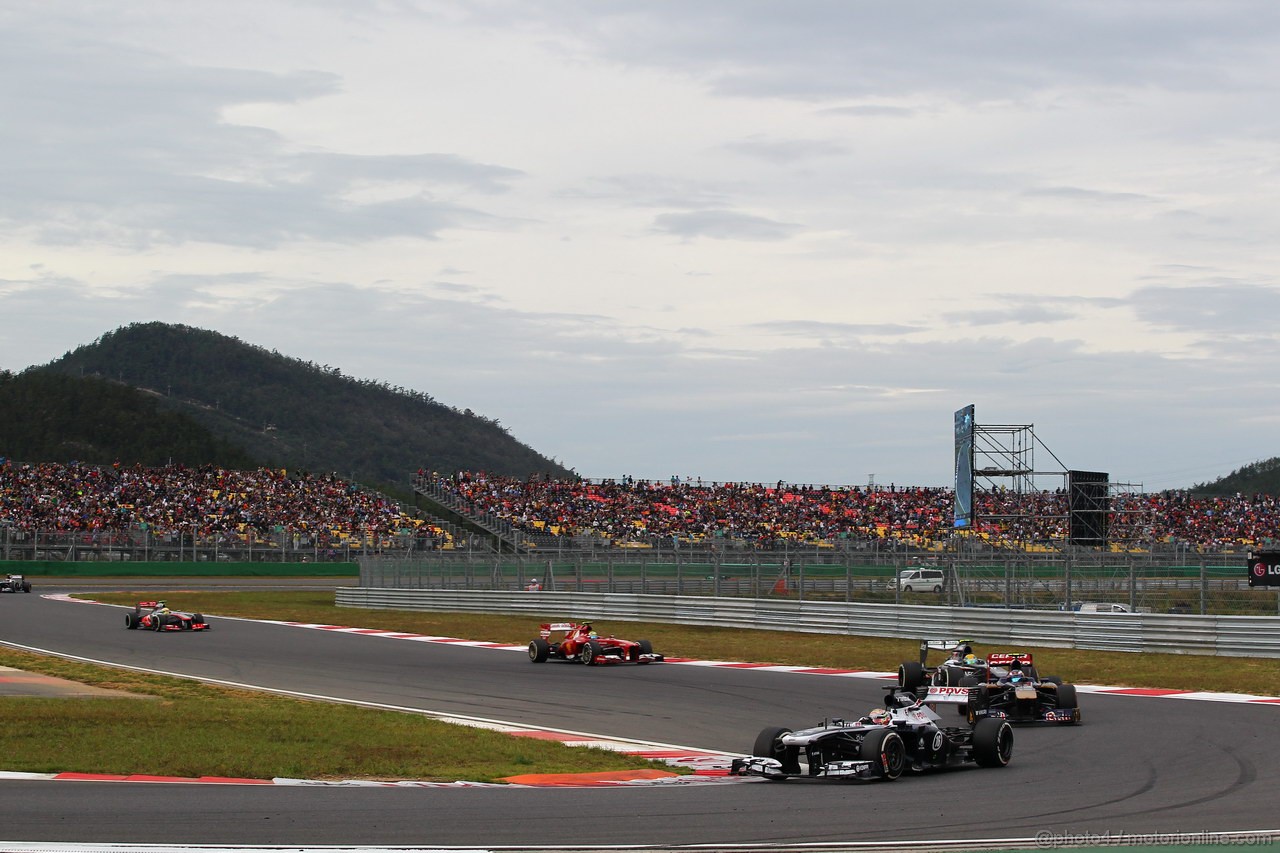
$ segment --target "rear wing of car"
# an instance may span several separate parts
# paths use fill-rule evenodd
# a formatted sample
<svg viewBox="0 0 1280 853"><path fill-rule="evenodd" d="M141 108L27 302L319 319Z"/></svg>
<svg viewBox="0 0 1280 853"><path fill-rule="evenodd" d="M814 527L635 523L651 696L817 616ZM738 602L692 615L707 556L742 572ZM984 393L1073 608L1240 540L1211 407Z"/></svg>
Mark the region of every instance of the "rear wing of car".
<svg viewBox="0 0 1280 853"><path fill-rule="evenodd" d="M552 623L542 623L540 626L540 637L547 638L551 633L561 631L570 632L580 628L583 624L572 622L554 622Z"/></svg>
<svg viewBox="0 0 1280 853"><path fill-rule="evenodd" d="M158 606L159 602L154 600L148 601L139 601L136 606L143 609L149 608L153 608Z"/></svg>
<svg viewBox="0 0 1280 853"><path fill-rule="evenodd" d="M1033 657L1031 653L1025 652L1013 652L1009 653L993 653L989 654L987 660L989 665L996 666L1009 666L1015 663L1021 666L1031 666L1033 663Z"/></svg>
<svg viewBox="0 0 1280 853"><path fill-rule="evenodd" d="M939 639L929 640L925 639L920 641L919 661L922 666L926 664L929 650L933 650L950 652L960 647L972 644L973 641L968 639Z"/></svg>

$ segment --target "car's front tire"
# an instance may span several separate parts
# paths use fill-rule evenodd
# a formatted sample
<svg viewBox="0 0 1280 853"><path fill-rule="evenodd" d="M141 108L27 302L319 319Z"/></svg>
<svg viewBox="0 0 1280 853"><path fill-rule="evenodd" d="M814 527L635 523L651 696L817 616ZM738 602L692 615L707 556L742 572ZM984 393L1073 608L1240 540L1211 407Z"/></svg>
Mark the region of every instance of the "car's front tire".
<svg viewBox="0 0 1280 853"><path fill-rule="evenodd" d="M588 665L596 665L603 652L602 646L598 643L594 641L589 641L582 646L579 653L579 657L582 663Z"/></svg>
<svg viewBox="0 0 1280 853"><path fill-rule="evenodd" d="M1058 700L1058 708L1062 710L1070 710L1075 711L1073 723L1079 723L1078 701L1075 686L1070 684L1063 684L1058 686L1057 690Z"/></svg>
<svg viewBox="0 0 1280 853"><path fill-rule="evenodd" d="M900 735L894 729L871 729L860 744L860 759L872 762L870 773L872 777L887 781L893 781L901 776L907 765L906 747Z"/></svg>
<svg viewBox="0 0 1280 853"><path fill-rule="evenodd" d="M776 727L770 727L762 730L756 738L753 748L752 755L758 757L772 758L779 761L783 772L789 774L800 774L799 753L799 747L784 745L781 740L783 736L792 732L790 728ZM766 776L765 778L775 781L783 781L788 777L778 777Z"/></svg>

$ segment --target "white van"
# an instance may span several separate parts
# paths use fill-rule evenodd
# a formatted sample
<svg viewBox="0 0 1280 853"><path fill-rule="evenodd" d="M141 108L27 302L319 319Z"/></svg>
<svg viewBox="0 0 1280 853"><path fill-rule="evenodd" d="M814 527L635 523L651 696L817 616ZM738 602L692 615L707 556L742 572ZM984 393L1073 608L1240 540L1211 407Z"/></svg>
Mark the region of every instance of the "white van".
<svg viewBox="0 0 1280 853"><path fill-rule="evenodd" d="M896 583L897 588L905 592L924 591L939 593L943 590L945 579L943 570L938 569L907 569L899 572L895 581L889 581L889 588L893 589Z"/></svg>
<svg viewBox="0 0 1280 853"><path fill-rule="evenodd" d="M1073 608L1077 611L1083 613L1130 613L1131 611L1128 605L1117 603L1106 603L1084 602Z"/></svg>

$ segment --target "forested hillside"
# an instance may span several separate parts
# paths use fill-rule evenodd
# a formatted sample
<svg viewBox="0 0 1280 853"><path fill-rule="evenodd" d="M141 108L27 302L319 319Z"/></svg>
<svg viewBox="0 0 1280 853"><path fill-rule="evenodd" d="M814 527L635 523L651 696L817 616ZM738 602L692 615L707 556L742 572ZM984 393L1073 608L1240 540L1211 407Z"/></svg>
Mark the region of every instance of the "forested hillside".
<svg viewBox="0 0 1280 853"><path fill-rule="evenodd" d="M45 371L29 370L19 374L0 371L0 456L26 461L77 461L96 464L120 462L162 465L170 462L191 465L215 462L229 468L255 467L255 460L241 448L214 436L209 430L179 412L161 411L155 398L127 386L92 377L83 379Z"/></svg>
<svg viewBox="0 0 1280 853"><path fill-rule="evenodd" d="M537 473L571 477L572 471L513 438L497 421L440 404L428 394L369 380L344 376L339 368L305 362L215 332L177 325L146 323L119 328L45 366L23 371L22 378L33 372L75 378L96 377L142 390L153 398L160 411L188 416L228 446L241 447L243 455L267 466L334 472L371 486L404 488L414 471L425 466L437 471L484 470L522 477ZM164 445L141 449L136 442L128 455L168 458ZM96 435L84 411L79 436ZM67 441L59 437L39 452L52 453ZM23 418L21 410L5 410L5 418ZM143 430L140 435L156 438L155 430Z"/></svg>
<svg viewBox="0 0 1280 853"><path fill-rule="evenodd" d="M1273 458L1253 463L1238 469L1223 477L1209 483L1195 485L1192 489L1193 493L1201 495L1234 495L1238 493L1245 495L1263 494L1270 495L1280 495L1280 458Z"/></svg>

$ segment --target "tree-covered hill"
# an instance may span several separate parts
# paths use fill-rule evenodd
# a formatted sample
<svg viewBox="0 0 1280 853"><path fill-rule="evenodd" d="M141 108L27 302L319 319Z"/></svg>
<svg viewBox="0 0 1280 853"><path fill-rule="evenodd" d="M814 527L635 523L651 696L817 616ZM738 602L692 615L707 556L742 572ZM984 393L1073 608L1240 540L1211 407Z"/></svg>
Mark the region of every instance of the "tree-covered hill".
<svg viewBox="0 0 1280 853"><path fill-rule="evenodd" d="M94 377L79 378L45 371L29 370L17 375L0 370L0 456L26 461L76 461L104 465L119 461L161 466L170 462L195 466L213 461L228 468L255 467L255 460L240 447L214 436L209 430L179 412L161 411L155 398L133 388Z"/></svg>
<svg viewBox="0 0 1280 853"><path fill-rule="evenodd" d="M1214 481L1195 485L1190 491L1198 495L1233 495L1237 494L1250 495L1260 494L1271 495L1280 495L1280 457L1273 457L1237 469L1229 474Z"/></svg>
<svg viewBox="0 0 1280 853"><path fill-rule="evenodd" d="M424 466L436 471L483 470L521 478L537 473L571 477L572 471L513 438L497 421L443 405L424 393L343 375L338 368L302 361L214 332L181 325L139 323L116 329L44 366L25 371L102 379L139 389L153 397L161 410L186 415L263 465L315 471L331 471L371 486L403 490L413 472Z"/></svg>

